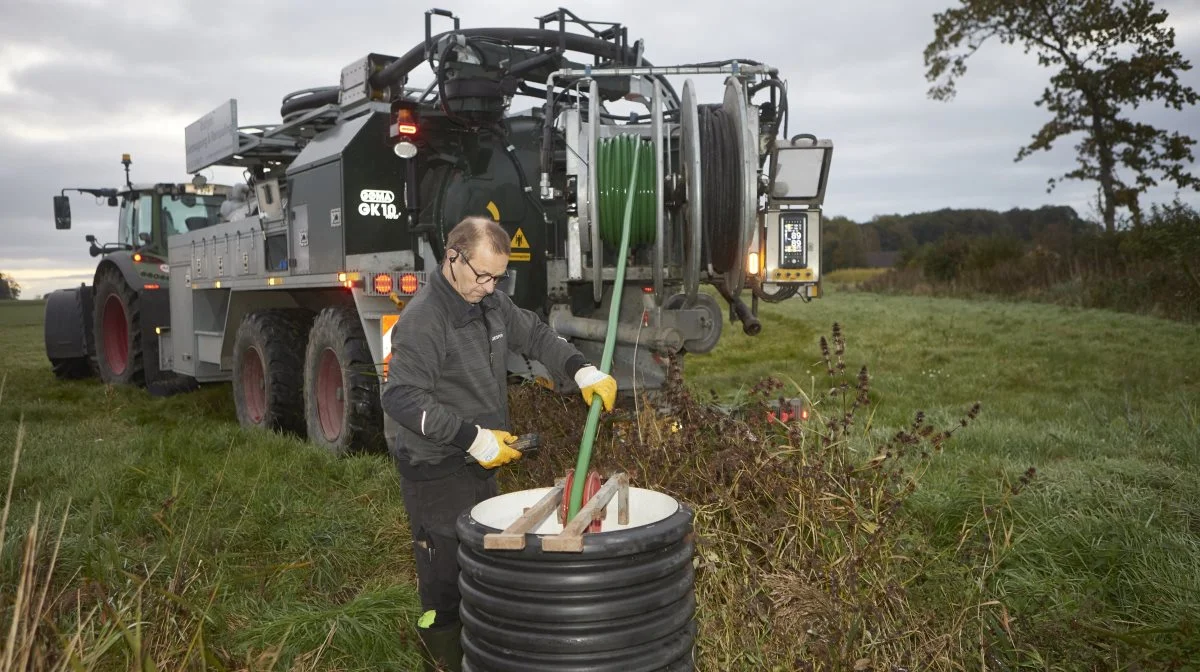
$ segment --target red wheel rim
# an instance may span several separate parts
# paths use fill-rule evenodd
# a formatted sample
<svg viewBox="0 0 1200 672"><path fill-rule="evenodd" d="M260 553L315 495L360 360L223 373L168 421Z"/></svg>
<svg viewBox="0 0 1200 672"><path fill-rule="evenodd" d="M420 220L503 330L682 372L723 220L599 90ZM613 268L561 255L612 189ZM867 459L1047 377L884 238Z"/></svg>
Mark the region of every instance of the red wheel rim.
<svg viewBox="0 0 1200 672"><path fill-rule="evenodd" d="M558 518L560 524L566 526L571 494L573 487L574 469L569 469L566 473L564 486ZM598 493L602 486L600 474L595 470L591 470L585 480L581 501L581 509ZM587 525L586 532L602 532L602 525L604 509L597 513L600 518Z"/></svg>
<svg viewBox="0 0 1200 672"><path fill-rule="evenodd" d="M256 424L261 423L265 414L266 406L265 371L260 353L257 348L252 347L246 350L243 354L241 366L241 378L246 411L251 421Z"/></svg>
<svg viewBox="0 0 1200 672"><path fill-rule="evenodd" d="M128 344L129 334L125 309L121 299L116 295L110 295L105 302L103 310L103 322L104 354L107 365L114 375L120 375L124 373L128 365Z"/></svg>
<svg viewBox="0 0 1200 672"><path fill-rule="evenodd" d="M341 433L345 402L342 384L342 371L336 354L332 348L325 348L322 353L318 365L316 387L315 391L318 415L321 430L326 440L331 441L337 440Z"/></svg>

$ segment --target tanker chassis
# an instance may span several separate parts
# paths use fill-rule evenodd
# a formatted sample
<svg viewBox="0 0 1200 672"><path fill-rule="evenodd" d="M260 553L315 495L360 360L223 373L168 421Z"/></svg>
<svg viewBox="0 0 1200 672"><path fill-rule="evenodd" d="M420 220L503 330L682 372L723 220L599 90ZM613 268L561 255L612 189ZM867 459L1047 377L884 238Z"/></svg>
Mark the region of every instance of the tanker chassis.
<svg viewBox="0 0 1200 672"><path fill-rule="evenodd" d="M203 187L201 171L212 166L241 167L247 182L229 187L219 223L168 237L169 321L154 327L160 369L203 382L230 381L242 425L292 431L335 452L383 449L394 428L381 411L380 392L387 375L391 330L404 317L403 306L437 271L447 232L466 215L491 216L513 237L506 292L599 363L614 291L623 293L612 372L624 393L661 387L669 357L710 352L718 343L726 317L752 335L760 331L757 302L820 297L820 221L833 144L805 133L787 138L787 87L774 67L746 59L654 67L620 24L585 21L564 8L538 19L538 28L460 28L459 18L437 8L425 14L425 39L400 57L371 53L343 68L339 83L285 95L278 125L239 127L236 100L224 102L185 130L187 172ZM509 352L509 372L567 393L575 382L555 379L540 363ZM632 183L633 215L624 283L615 282L623 212ZM693 76L719 80L721 102L700 104ZM410 76L427 62L434 79L417 87ZM433 34L434 19L453 21L453 29ZM711 284L727 306L699 287ZM635 106L634 112L615 112L615 105ZM684 78L679 94L669 77ZM740 298L749 289L752 307Z"/></svg>

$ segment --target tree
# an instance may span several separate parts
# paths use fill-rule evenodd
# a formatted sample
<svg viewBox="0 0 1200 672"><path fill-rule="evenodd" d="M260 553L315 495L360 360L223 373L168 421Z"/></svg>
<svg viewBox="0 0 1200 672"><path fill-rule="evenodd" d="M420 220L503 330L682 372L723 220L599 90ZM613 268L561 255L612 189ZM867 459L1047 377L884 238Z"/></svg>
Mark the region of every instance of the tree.
<svg viewBox="0 0 1200 672"><path fill-rule="evenodd" d="M0 271L0 300L13 299L19 299L21 288L14 278Z"/></svg>
<svg viewBox="0 0 1200 672"><path fill-rule="evenodd" d="M1135 224L1142 222L1138 196L1157 184L1156 174L1175 183L1179 189L1200 189L1200 182L1185 170L1194 159L1190 149L1195 139L1128 119L1128 109L1156 100L1176 110L1195 105L1200 95L1178 81L1178 73L1192 67L1174 47L1174 29L1163 26L1168 13L1155 10L1152 0L960 0L961 6L934 15L935 37L925 48L926 79L934 83L928 92L931 99L947 101L953 99L956 79L966 73L966 60L993 36L1005 44L1022 43L1026 52L1035 51L1040 65L1057 69L1036 105L1045 108L1054 115L1017 154L1017 162L1040 150L1050 150L1056 140L1080 132L1083 139L1076 145L1077 167L1060 178L1099 182L1100 207L1107 231L1115 231L1117 207L1128 208ZM1117 172L1122 165L1134 175L1129 182ZM1049 179L1048 193L1053 190L1059 178Z"/></svg>

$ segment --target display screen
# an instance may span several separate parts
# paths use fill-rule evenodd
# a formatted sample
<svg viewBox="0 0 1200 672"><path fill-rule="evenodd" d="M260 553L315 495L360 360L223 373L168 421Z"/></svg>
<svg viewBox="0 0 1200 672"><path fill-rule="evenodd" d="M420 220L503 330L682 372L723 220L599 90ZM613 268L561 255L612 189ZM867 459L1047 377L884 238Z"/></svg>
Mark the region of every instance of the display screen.
<svg viewBox="0 0 1200 672"><path fill-rule="evenodd" d="M807 213L802 213L780 214L780 268L801 268L806 266L806 248L805 233L807 222Z"/></svg>

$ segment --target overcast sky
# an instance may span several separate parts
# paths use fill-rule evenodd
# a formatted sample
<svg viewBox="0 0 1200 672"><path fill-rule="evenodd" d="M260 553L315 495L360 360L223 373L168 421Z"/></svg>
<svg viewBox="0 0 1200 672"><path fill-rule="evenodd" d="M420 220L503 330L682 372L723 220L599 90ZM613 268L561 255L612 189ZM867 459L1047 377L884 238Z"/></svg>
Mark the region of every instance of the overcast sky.
<svg viewBox="0 0 1200 672"><path fill-rule="evenodd" d="M865 221L878 214L919 212L947 207L1004 209L1057 204L1073 205L1085 216L1093 213L1094 185L1070 182L1046 194L1046 180L1071 169L1074 139L1017 164L1012 159L1048 116L1034 105L1050 74L1018 47L990 42L970 60L953 103L928 100L922 53L933 34L933 15L957 0L846 0L818 2L680 0L541 3L519 0L490 4L446 0L427 6L401 0L345 2L272 0L188 2L180 0L0 0L0 270L16 277L28 298L90 279L96 261L88 255L85 234L115 240L115 209L95 205L86 195L72 194L73 228L55 231L51 198L64 186L114 187L123 182L120 154L132 153L134 181L186 181L183 127L230 98L236 98L242 125L276 123L281 96L298 89L336 84L342 67L369 52L400 55L423 40L425 10L437 5L457 13L464 27L503 26L536 27L536 17L564 5L585 19L620 22L628 27L630 39L645 39L646 58L658 66L739 57L777 66L790 85L790 133L809 132L836 143L825 212ZM1170 12L1178 49L1194 66L1200 66L1200 1L1161 0L1156 4ZM1154 106L1140 109L1141 119L1200 138L1200 112L1167 110ZM719 102L718 79L699 77L701 102ZM1154 192L1146 202L1169 202L1176 193L1169 187ZM1200 91L1200 71L1182 72L1181 81ZM209 176L225 182L237 174L210 170ZM1197 192L1184 192L1183 200L1200 207ZM413 76L427 82L427 66Z"/></svg>

